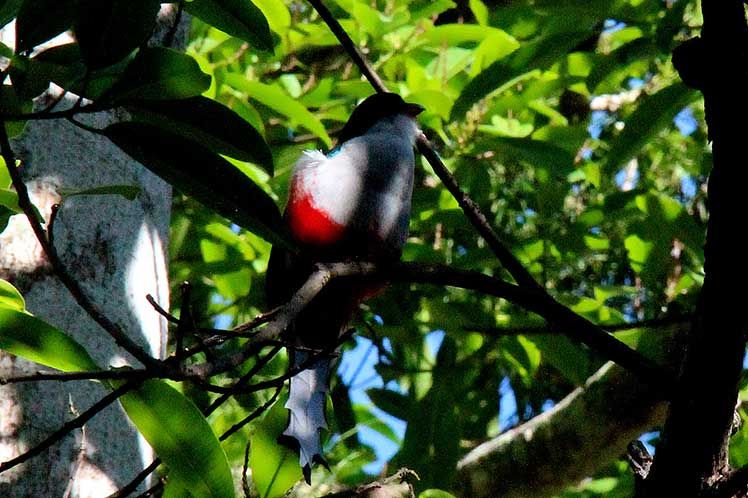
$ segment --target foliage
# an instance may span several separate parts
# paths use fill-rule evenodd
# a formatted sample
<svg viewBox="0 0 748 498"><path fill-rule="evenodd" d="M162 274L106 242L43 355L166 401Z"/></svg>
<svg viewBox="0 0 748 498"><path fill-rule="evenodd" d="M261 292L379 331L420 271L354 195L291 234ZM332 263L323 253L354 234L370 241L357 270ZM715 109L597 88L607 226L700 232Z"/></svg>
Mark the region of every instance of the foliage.
<svg viewBox="0 0 748 498"><path fill-rule="evenodd" d="M444 161L514 253L546 289L580 315L605 325L692 313L703 275L704 193L710 158L698 95L680 84L669 61L670 50L701 23L692 2L649 0L520 0L511 2L430 0L337 0L328 6L391 89L426 108L420 124L437 143ZM104 31L71 2L0 2L0 20L19 19L16 53L6 48L12 82L0 93L0 110L7 119L22 116L50 81L94 100L94 106L125 106L133 120L98 131L186 194L175 201L170 249L171 282L193 282L192 303L198 324L227 328L247 321L264 309L263 281L271 243L288 244L278 207L284 206L291 168L304 148L329 148L357 100L373 93L314 10L306 2L195 0L184 5L194 18L187 56L168 49L142 47L144 26L152 19L153 2L106 1L115 31ZM364 468L377 460L365 427L398 446L387 466L406 466L419 472L421 497L445 496L454 486L454 468L466 449L546 410L591 374L605 359L545 329L542 321L510 303L458 289L401 284L368 303L355 324L376 353L376 376L386 388L370 387L366 404L351 399L352 386L337 378L332 434L327 449L332 472L314 471L316 490L371 481ZM505 271L466 222L456 202L424 162L417 168L410 236L402 258L505 276ZM619 461L562 496L626 496L632 494L633 480ZM210 419L216 433L248 414L270 397L268 393L245 395ZM285 492L272 482L277 468L253 458L251 467L262 496L278 496ZM252 429L252 452L272 451L273 410ZM0 168L0 230L19 206ZM71 27L80 42L35 53L30 48ZM231 467L242 469L245 445L235 437L224 443ZM283 361L277 358L260 371L268 379L284 371ZM32 23L43 4L54 4L57 15ZM735 439L734 458L745 462L746 437ZM184 390L203 409L210 400L185 385ZM403 434L392 430L391 416L409 422ZM16 298L0 286L0 307ZM227 373L232 379L250 370L251 364ZM447 334L434 351L433 331ZM238 348L241 341L231 341L224 349Z"/></svg>

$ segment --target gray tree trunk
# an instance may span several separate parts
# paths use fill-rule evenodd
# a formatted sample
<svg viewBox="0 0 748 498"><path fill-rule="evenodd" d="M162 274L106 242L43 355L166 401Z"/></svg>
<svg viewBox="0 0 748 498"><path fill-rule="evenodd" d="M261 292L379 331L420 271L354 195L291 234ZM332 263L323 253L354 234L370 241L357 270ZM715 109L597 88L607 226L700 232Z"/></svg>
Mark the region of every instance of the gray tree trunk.
<svg viewBox="0 0 748 498"><path fill-rule="evenodd" d="M78 190L107 185L136 185L142 190L133 202L114 195L75 196L64 200L55 224L54 244L71 273L78 279L91 301L156 358L165 353L166 323L146 301L146 294L151 294L164 308L168 308L169 298L166 259L171 199L171 187L124 154L106 139L82 130L64 121L32 121L12 145L22 164L22 175L40 212L48 218L52 205L60 202L62 189ZM154 456L126 418L117 403L96 416L81 430L76 430L41 455L0 475L0 497L103 497L130 481ZM24 217L18 214L0 236L0 277L10 280L24 294L29 311L63 330L85 346L100 366L139 364L116 346L111 338L78 306L50 269ZM5 461L24 452L107 393L101 385L93 382L37 382L0 386L0 460ZM0 378L38 371L39 366L0 352ZM99 127L118 119L112 112L86 117L86 123ZM72 105L74 96L64 98L57 109ZM44 106L47 95L36 106Z"/></svg>

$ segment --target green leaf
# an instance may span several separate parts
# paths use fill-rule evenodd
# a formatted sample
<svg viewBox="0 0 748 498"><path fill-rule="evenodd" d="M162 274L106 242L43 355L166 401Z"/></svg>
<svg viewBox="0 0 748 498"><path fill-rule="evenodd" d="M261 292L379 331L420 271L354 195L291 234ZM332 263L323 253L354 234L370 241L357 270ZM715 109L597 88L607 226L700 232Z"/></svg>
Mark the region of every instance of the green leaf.
<svg viewBox="0 0 748 498"><path fill-rule="evenodd" d="M31 361L53 368L64 371L77 371L98 370L99 368L84 347L63 332L42 320L22 311L0 305L0 349Z"/></svg>
<svg viewBox="0 0 748 498"><path fill-rule="evenodd" d="M604 494L609 493L615 489L618 485L619 479L615 477L604 477L606 478L595 479L588 482L584 485L584 489L594 493L600 494Z"/></svg>
<svg viewBox="0 0 748 498"><path fill-rule="evenodd" d="M0 188L0 205L15 213L19 213L21 212L20 208L18 204L18 196L15 191L8 188Z"/></svg>
<svg viewBox="0 0 748 498"><path fill-rule="evenodd" d="M108 186L103 186L80 190L70 189L60 189L59 192L63 197L70 197L84 195L119 195L128 200L132 201L138 196L141 190L140 187L133 185L106 185Z"/></svg>
<svg viewBox="0 0 748 498"><path fill-rule="evenodd" d="M427 18L440 14L445 11L456 7L457 5L453 0L432 0L434 1L424 2L423 6L412 11L411 14L411 20L416 21L420 19Z"/></svg>
<svg viewBox="0 0 748 498"><path fill-rule="evenodd" d="M489 20L489 15L488 8L482 0L469 0L469 6L479 25L484 26L488 24Z"/></svg>
<svg viewBox="0 0 748 498"><path fill-rule="evenodd" d="M548 142L527 138L492 138L480 140L475 144L474 151L480 153L491 151L515 160L522 160L534 166L545 168L558 174L565 174L573 169L574 155L562 148Z"/></svg>
<svg viewBox="0 0 748 498"><path fill-rule="evenodd" d="M285 35L291 25L291 15L287 6L282 2L275 0L251 0L262 12L272 30L281 35Z"/></svg>
<svg viewBox="0 0 748 498"><path fill-rule="evenodd" d="M256 47L265 50L272 51L274 45L267 20L260 9L249 0L194 0L185 3L185 9L191 14L211 25L228 34L244 40Z"/></svg>
<svg viewBox="0 0 748 498"><path fill-rule="evenodd" d="M239 74L227 74L225 82L236 89L247 93L249 97L256 100L262 104L287 117L294 123L304 127L317 136L330 148L332 141L321 122L301 104L284 93L280 88L249 80Z"/></svg>
<svg viewBox="0 0 748 498"><path fill-rule="evenodd" d="M279 210L274 201L248 177L227 161L201 145L170 132L147 124L126 122L110 125L102 133L128 154L178 189L238 224L269 240L285 243L284 229Z"/></svg>
<svg viewBox="0 0 748 498"><path fill-rule="evenodd" d="M226 106L207 98L200 96L181 100L147 101L134 102L129 108L134 119L156 125L162 128L176 130L179 134L204 145L215 152L241 160L255 163L271 175L273 174L273 160L271 152L262 135L245 120Z"/></svg>
<svg viewBox="0 0 748 498"><path fill-rule="evenodd" d="M613 142L605 160L605 165L609 168L616 168L626 163L633 157L661 130L670 125L677 113L698 96L698 92L687 87L682 83L678 82L642 99L635 110L625 121L625 127Z"/></svg>
<svg viewBox="0 0 748 498"><path fill-rule="evenodd" d="M128 416L168 468L169 479L175 480L195 496L210 498L230 498L235 496L230 468L224 451L205 418L194 404L178 391L161 380L150 379L144 382L141 386L122 397L120 401Z"/></svg>
<svg viewBox="0 0 748 498"><path fill-rule="evenodd" d="M148 40L153 31L160 6L160 0L79 0L79 10L73 26L74 31L86 64L94 69L110 65L122 59Z"/></svg>
<svg viewBox="0 0 748 498"><path fill-rule="evenodd" d="M526 338L536 345L540 351L543 362L547 362L556 369L573 384L577 386L581 386L593 372L591 361L587 352L580 346L574 343L565 336L556 334L538 334Z"/></svg>
<svg viewBox="0 0 748 498"><path fill-rule="evenodd" d="M10 186L12 182L11 177L4 160L0 155L0 188L6 188Z"/></svg>
<svg viewBox="0 0 748 498"><path fill-rule="evenodd" d="M128 65L114 86L100 96L100 100L106 102L115 102L145 100L159 100L182 99L199 95L210 87L211 77L201 71L198 64L192 57L171 49L159 47L148 47L140 50L136 56Z"/></svg>
<svg viewBox="0 0 748 498"><path fill-rule="evenodd" d="M438 489L427 489L419 494L417 498L457 498L453 495L445 491Z"/></svg>
<svg viewBox="0 0 748 498"><path fill-rule="evenodd" d="M630 65L641 60L648 60L655 57L658 53L657 48L650 38L639 38L628 43L618 48L607 55L598 62L587 77L587 86L594 92L598 91L598 87L609 75L621 72L628 73L627 68Z"/></svg>
<svg viewBox="0 0 748 498"><path fill-rule="evenodd" d="M288 419L288 413L284 406L286 399L283 395L266 414L251 437L251 450L250 463L253 481L261 498L274 498L282 496L297 482L302 478L298 453L277 442L284 430Z"/></svg>
<svg viewBox="0 0 748 498"><path fill-rule="evenodd" d="M3 279L0 279L0 307L7 308L18 311L25 311L25 300L18 290L9 282Z"/></svg>
<svg viewBox="0 0 748 498"><path fill-rule="evenodd" d="M589 36L589 31L579 31L577 32L566 32L550 35L520 48L508 61L500 60L495 62L480 73L466 85L452 108L451 119L458 120L477 102L515 78L534 70L548 67L583 40Z"/></svg>
<svg viewBox="0 0 748 498"><path fill-rule="evenodd" d="M20 53L29 50L63 32L70 28L77 13L77 0L24 0L17 13L16 26L16 51Z"/></svg>
<svg viewBox="0 0 748 498"><path fill-rule="evenodd" d="M468 24L444 24L431 29L425 32L422 36L433 44L439 46L441 45L452 46L468 42L480 42L486 38L490 37L498 43L499 49L506 55L516 50L520 46L516 39L502 30L497 28Z"/></svg>

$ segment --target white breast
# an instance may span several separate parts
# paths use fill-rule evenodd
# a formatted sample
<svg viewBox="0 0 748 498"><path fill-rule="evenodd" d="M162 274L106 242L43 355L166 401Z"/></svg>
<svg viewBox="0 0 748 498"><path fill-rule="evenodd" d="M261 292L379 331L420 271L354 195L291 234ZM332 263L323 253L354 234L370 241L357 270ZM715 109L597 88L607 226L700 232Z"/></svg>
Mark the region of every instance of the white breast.
<svg viewBox="0 0 748 498"><path fill-rule="evenodd" d="M407 234L412 192L414 163L413 145L418 128L408 116L398 116L374 127L365 134L345 142L337 153L327 157L318 151L306 151L295 166L294 179L301 188L310 193L316 207L325 211L335 221L345 226L369 235L373 235L392 249L398 250L404 244Z"/></svg>

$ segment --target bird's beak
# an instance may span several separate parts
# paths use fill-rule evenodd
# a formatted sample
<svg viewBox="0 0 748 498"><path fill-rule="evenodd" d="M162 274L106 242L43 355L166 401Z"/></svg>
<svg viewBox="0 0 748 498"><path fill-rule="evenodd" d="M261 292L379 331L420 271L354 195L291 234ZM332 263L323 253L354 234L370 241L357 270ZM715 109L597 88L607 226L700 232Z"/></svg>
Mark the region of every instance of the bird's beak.
<svg viewBox="0 0 748 498"><path fill-rule="evenodd" d="M416 117L417 116L425 110L426 109L422 106L417 104L410 103L406 103L405 106L405 114L412 117Z"/></svg>

